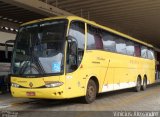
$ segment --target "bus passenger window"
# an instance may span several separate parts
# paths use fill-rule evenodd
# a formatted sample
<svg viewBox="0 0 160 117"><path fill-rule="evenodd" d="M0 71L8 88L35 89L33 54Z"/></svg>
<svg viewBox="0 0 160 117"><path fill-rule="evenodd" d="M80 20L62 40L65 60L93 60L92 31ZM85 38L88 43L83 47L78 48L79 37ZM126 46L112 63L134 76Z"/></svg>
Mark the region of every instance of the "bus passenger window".
<svg viewBox="0 0 160 117"><path fill-rule="evenodd" d="M147 52L148 56L148 59L152 59L150 60L155 59L154 52L154 51L149 49Z"/></svg>
<svg viewBox="0 0 160 117"><path fill-rule="evenodd" d="M96 46L94 37L94 33L96 33L96 29L92 27L89 25L87 25L88 32L87 35L88 39L87 37L87 49L90 49L88 50L92 49L96 49Z"/></svg>
<svg viewBox="0 0 160 117"><path fill-rule="evenodd" d="M143 58L147 58L147 47L143 46L141 46L141 57Z"/></svg>
<svg viewBox="0 0 160 117"><path fill-rule="evenodd" d="M116 48L116 46L115 37L111 34L105 31L102 32L102 36L103 42L104 50L108 51L115 52Z"/></svg>
<svg viewBox="0 0 160 117"><path fill-rule="evenodd" d="M103 49L103 47L102 38L100 34L95 34L94 36L96 47L96 49Z"/></svg>
<svg viewBox="0 0 160 117"><path fill-rule="evenodd" d="M140 57L141 55L140 45L135 43L134 45L135 49L135 55L136 57Z"/></svg>
<svg viewBox="0 0 160 117"><path fill-rule="evenodd" d="M86 27L88 28L88 32L87 37L88 35L87 44L87 49L95 49L93 50L99 49L103 49L103 45L102 38L101 34L99 33L99 29L96 28L89 25Z"/></svg>
<svg viewBox="0 0 160 117"><path fill-rule="evenodd" d="M135 56L134 55L135 51L134 44L133 42L128 40L127 42L126 40L126 49L127 55Z"/></svg>
<svg viewBox="0 0 160 117"><path fill-rule="evenodd" d="M119 37L116 41L116 50L117 52L122 54L126 54L126 44L124 40L120 38Z"/></svg>

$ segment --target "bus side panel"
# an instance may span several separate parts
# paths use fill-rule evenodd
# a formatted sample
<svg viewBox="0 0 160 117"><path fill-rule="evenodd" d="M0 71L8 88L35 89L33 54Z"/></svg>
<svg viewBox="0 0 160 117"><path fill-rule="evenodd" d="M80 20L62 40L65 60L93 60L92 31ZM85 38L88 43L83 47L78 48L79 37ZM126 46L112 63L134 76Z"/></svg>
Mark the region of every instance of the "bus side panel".
<svg viewBox="0 0 160 117"><path fill-rule="evenodd" d="M110 64L109 60L110 62L109 56L112 56L108 54L107 54L103 51L95 50L91 51L89 49L86 53L86 56L84 60L85 60L84 62L84 66L86 69L86 71L90 71L85 74L88 76L86 83L86 87L87 86L88 80L93 76L97 78L98 79L99 87L99 91L100 93L103 89L103 85L104 83L106 87L107 86L111 84L113 84L113 73L114 73L112 69L108 69ZM111 89L113 88L111 87L110 87Z"/></svg>
<svg viewBox="0 0 160 117"><path fill-rule="evenodd" d="M134 87L135 85L135 76L137 72L137 67L136 65L132 65L131 62L132 60L133 62L135 58L133 57L128 56L120 54L116 54L115 52L114 56L112 56L112 64L113 65L109 66L115 68L114 81L114 90L124 89L127 88ZM133 73L134 71L134 75Z"/></svg>
<svg viewBox="0 0 160 117"><path fill-rule="evenodd" d="M155 83L155 61L153 60L147 60L148 67L147 68L147 72L145 73L147 77L148 83L149 84Z"/></svg>
<svg viewBox="0 0 160 117"><path fill-rule="evenodd" d="M86 85L85 87L86 77L87 77L86 74L88 72L92 72L90 71L86 71L86 69L82 68L78 68L77 70L71 73L67 73L66 77L66 81L65 84L66 82L65 86L66 84L65 91L67 92L66 95L67 98L71 98L76 97L83 96L85 95L85 91Z"/></svg>
<svg viewBox="0 0 160 117"><path fill-rule="evenodd" d="M105 92L122 89L133 87L135 88L138 75L140 75L142 78L143 81L143 77L146 73L148 79L150 83L154 83L155 82L154 77L154 61L146 59L135 57L114 53L104 51L96 50L87 50L80 66L76 71L72 73L68 73L66 77L66 92L68 92L66 97L71 98L71 97L75 97L84 96L86 92L87 88L88 81L91 77L95 76L98 80L99 86L99 92Z"/></svg>

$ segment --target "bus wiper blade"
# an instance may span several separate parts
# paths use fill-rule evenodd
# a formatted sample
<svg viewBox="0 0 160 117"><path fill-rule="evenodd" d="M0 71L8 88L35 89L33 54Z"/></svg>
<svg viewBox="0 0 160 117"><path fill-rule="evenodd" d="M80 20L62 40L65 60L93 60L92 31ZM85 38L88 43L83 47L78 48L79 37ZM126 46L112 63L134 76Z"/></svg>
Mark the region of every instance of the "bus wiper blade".
<svg viewBox="0 0 160 117"><path fill-rule="evenodd" d="M34 62L39 70L40 74L46 73L45 72L38 58L34 56L32 56L33 62L33 64Z"/></svg>
<svg viewBox="0 0 160 117"><path fill-rule="evenodd" d="M29 57L20 64L23 64L20 69L19 72L21 75L25 73L24 72L29 65L30 61L29 63Z"/></svg>

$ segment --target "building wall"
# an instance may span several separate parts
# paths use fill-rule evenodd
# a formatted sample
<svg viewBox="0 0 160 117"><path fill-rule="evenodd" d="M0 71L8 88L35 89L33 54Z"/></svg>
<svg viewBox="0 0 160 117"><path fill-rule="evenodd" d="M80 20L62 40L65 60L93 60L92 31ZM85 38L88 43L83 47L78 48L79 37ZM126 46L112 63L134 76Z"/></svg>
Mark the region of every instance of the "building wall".
<svg viewBox="0 0 160 117"><path fill-rule="evenodd" d="M0 43L4 43L8 40L14 40L16 36L16 34L9 33L3 32L0 31ZM0 45L0 50L5 50L5 47L1 46ZM9 47L8 50L11 51L13 49Z"/></svg>
<svg viewBox="0 0 160 117"><path fill-rule="evenodd" d="M9 33L3 32L0 31L0 43L5 43L5 41L10 40L11 40L15 39L16 35L16 34Z"/></svg>

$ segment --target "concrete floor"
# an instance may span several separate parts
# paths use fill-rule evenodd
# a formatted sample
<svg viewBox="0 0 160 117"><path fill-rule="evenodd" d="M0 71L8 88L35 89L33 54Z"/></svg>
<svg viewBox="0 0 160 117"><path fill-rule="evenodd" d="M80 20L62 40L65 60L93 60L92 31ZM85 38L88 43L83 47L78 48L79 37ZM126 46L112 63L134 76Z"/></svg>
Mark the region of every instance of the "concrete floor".
<svg viewBox="0 0 160 117"><path fill-rule="evenodd" d="M81 113L81 116L78 115L78 117L86 117L83 112L98 111L111 111L112 113L107 113L113 115L113 110L114 111L160 111L160 84L157 84L152 86L148 87L146 91L136 92L133 91L133 89L129 89L125 90L110 92L101 94L97 97L96 101L90 104L83 104L81 103L79 98L75 99L61 100L53 100L33 99L13 98L10 94L6 94L0 95L0 111L4 112L5 111L10 111L15 112L19 111L23 112L22 115L26 115L27 116L34 113L35 112L39 112L36 114L40 114L36 116L42 115L41 111L42 112L47 114L47 112L54 112L59 113L68 112L76 112L74 111ZM97 113L94 112L90 114L96 115ZM97 116L99 117L99 113ZM74 115L74 114L75 113L71 114Z"/></svg>

